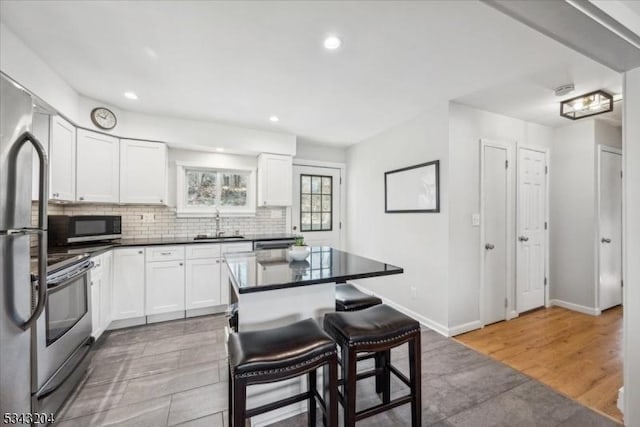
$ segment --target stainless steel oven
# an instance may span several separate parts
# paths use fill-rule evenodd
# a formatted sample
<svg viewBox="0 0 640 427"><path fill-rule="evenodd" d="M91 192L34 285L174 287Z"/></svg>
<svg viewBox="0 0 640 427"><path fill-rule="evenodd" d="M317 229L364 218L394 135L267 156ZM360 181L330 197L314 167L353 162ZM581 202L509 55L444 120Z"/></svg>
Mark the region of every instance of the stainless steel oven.
<svg viewBox="0 0 640 427"><path fill-rule="evenodd" d="M95 241L111 240L121 238L121 216L109 216L87 215L76 216L58 215L50 215L48 218L48 236L49 244L55 246L63 246L76 243Z"/></svg>
<svg viewBox="0 0 640 427"><path fill-rule="evenodd" d="M88 355L92 344L91 333L91 314L90 287L88 274L93 267L93 262L85 255L65 255L63 260L59 260L47 274L47 300L43 315L38 320L32 337L35 362L33 366L32 379L35 392L32 399L33 410L37 412L55 413L85 373L89 360Z"/></svg>

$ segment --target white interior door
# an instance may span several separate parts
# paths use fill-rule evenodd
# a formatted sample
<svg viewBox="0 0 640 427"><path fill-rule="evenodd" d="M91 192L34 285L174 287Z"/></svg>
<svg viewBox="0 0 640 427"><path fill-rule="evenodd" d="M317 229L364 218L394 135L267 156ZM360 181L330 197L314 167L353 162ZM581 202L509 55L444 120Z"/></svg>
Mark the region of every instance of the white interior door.
<svg viewBox="0 0 640 427"><path fill-rule="evenodd" d="M599 184L598 194L599 216L599 308L603 310L618 305L622 303L622 182L621 176L622 164L622 153L606 148L601 148L600 153Z"/></svg>
<svg viewBox="0 0 640 427"><path fill-rule="evenodd" d="M517 261L516 272L516 309L519 313L544 306L545 302L546 234L545 230L546 214L546 162L546 152L538 150L525 148L518 148L517 199L517 244L516 257Z"/></svg>
<svg viewBox="0 0 640 427"><path fill-rule="evenodd" d="M313 246L328 246L336 248L341 248L340 234L341 224L340 209L341 173L340 169L323 167L293 165L293 186L292 227L293 233L303 235L307 244Z"/></svg>
<svg viewBox="0 0 640 427"><path fill-rule="evenodd" d="M483 240L482 244L483 258L483 321L485 325L506 319L508 272L508 242L507 235L509 204L508 171L507 170L508 152L506 147L483 144L482 177L482 230Z"/></svg>

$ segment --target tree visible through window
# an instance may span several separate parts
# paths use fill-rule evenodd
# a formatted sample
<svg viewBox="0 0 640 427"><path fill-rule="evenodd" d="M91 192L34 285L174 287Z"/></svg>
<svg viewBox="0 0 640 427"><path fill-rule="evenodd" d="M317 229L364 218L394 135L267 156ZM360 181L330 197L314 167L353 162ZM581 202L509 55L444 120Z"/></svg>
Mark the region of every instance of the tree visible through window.
<svg viewBox="0 0 640 427"><path fill-rule="evenodd" d="M302 232L313 231L332 231L332 176L310 175L301 174L300 197L300 228Z"/></svg>
<svg viewBox="0 0 640 427"><path fill-rule="evenodd" d="M238 207L242 207L248 205L248 187L249 173L239 172L227 172L212 170L186 169L187 187L187 206L198 206L225 207L229 206Z"/></svg>

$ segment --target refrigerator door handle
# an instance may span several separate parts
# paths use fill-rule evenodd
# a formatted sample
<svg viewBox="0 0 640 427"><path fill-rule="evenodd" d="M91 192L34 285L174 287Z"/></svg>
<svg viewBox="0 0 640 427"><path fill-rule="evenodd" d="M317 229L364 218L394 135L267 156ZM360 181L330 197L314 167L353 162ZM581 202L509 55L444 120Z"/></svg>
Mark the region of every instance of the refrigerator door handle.
<svg viewBox="0 0 640 427"><path fill-rule="evenodd" d="M12 153L15 159L24 145L28 142L34 147L39 159L39 185L38 229L33 231L37 232L38 240L38 294L37 305L29 318L21 326L22 330L26 330L34 324L45 308L47 296L47 233L46 229L48 194L48 161L47 154L43 146L31 132L25 131L16 141Z"/></svg>

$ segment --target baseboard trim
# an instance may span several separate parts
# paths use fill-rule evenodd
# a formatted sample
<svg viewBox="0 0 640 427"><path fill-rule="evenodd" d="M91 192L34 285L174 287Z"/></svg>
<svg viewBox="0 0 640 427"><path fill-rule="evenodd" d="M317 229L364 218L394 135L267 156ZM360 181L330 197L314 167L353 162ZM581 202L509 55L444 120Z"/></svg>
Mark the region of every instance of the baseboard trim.
<svg viewBox="0 0 640 427"><path fill-rule="evenodd" d="M112 330L125 328L135 326L143 325L147 323L147 320L145 316L141 316L143 317L138 317L126 319L121 319L113 320L105 330Z"/></svg>
<svg viewBox="0 0 640 427"><path fill-rule="evenodd" d="M470 331L482 328L483 326L480 320L469 322L459 325L448 328L449 336L454 336L462 334Z"/></svg>
<svg viewBox="0 0 640 427"><path fill-rule="evenodd" d="M186 310L185 318L187 318L208 315L213 314L217 314L226 313L228 309L228 305L220 305L218 306L206 307L202 308L192 309Z"/></svg>
<svg viewBox="0 0 640 427"><path fill-rule="evenodd" d="M550 305L557 306L582 313L594 316L597 316L601 314L601 310L594 308L572 303L566 301L555 299L550 300Z"/></svg>
<svg viewBox="0 0 640 427"><path fill-rule="evenodd" d="M624 414L624 387L621 387L618 392L617 406L620 411L620 412Z"/></svg>
<svg viewBox="0 0 640 427"><path fill-rule="evenodd" d="M392 301L387 298L372 291L354 282L349 282L360 290L368 294L377 296L382 299L383 303L390 306L403 313L415 319L425 326L446 337L451 337L449 328L439 323L425 317L403 306Z"/></svg>

